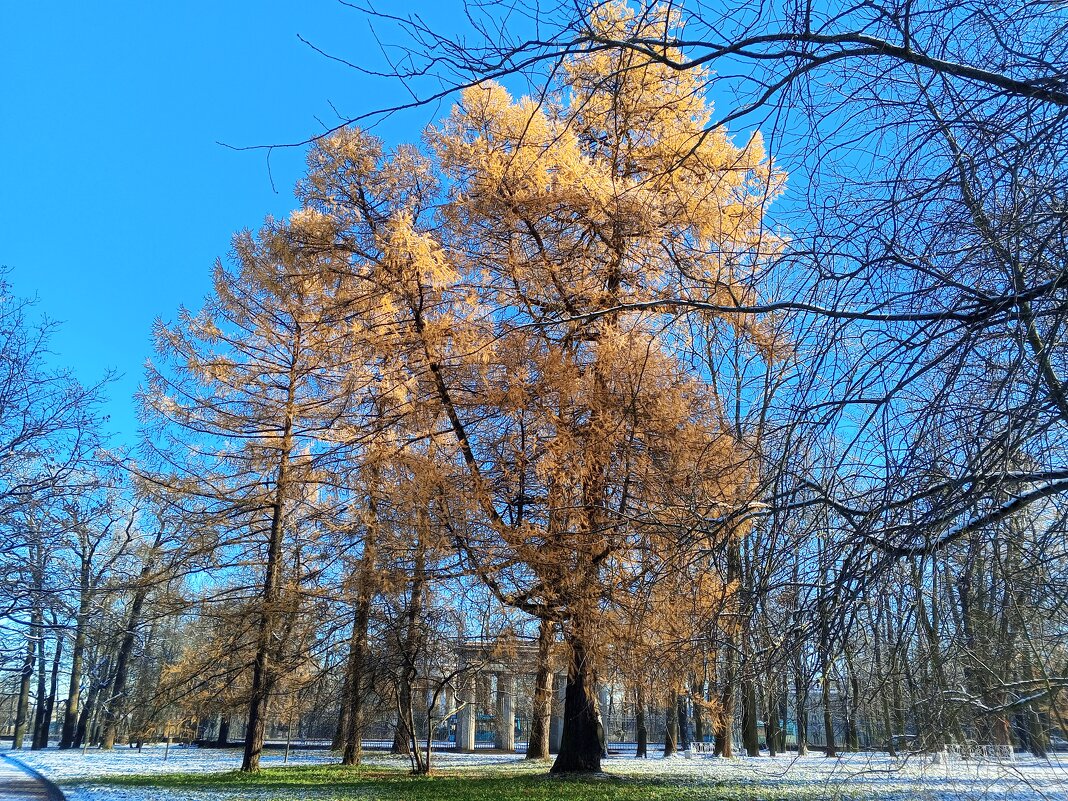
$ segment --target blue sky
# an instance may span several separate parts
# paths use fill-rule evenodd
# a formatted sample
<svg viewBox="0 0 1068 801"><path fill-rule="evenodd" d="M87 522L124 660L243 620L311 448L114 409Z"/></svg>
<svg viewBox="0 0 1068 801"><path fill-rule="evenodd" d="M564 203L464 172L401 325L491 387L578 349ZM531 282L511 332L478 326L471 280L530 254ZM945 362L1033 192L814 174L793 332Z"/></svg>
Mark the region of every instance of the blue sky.
<svg viewBox="0 0 1068 801"><path fill-rule="evenodd" d="M16 295L38 297L40 310L63 324L53 342L56 363L71 366L84 382L95 381L110 368L123 375L110 389L110 429L127 442L137 431L132 398L151 350L150 329L154 317L172 318L179 304L197 306L208 290L213 261L226 256L233 231L258 225L267 214L283 215L293 207L292 186L303 169L303 151L276 151L270 160L277 192L272 189L263 153L237 153L215 144L222 141L240 145L299 141L339 121L330 104L347 116L398 102L398 86L370 79L312 52L297 35L350 60L377 59L377 46L361 16L333 0L285 2L23 2L0 0L0 262L9 267ZM377 130L388 140L411 137L442 108L391 121Z"/></svg>

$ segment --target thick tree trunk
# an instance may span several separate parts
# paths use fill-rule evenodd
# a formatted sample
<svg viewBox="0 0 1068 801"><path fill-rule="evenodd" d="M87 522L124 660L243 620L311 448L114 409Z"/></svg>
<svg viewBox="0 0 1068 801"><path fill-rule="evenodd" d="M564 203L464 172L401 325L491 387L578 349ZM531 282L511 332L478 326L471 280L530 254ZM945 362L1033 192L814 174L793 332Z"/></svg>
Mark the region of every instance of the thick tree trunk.
<svg viewBox="0 0 1068 801"><path fill-rule="evenodd" d="M598 718L596 704L593 667L584 634L579 625L573 623L569 630L565 631L565 639L570 651L570 661L566 686L562 733L560 750L550 773L600 773L601 745L598 735Z"/></svg>
<svg viewBox="0 0 1068 801"><path fill-rule="evenodd" d="M549 732L552 697L552 676L550 663L551 647L554 635L554 624L548 621L542 620L539 626L537 661L531 723L526 754L527 759L549 759Z"/></svg>

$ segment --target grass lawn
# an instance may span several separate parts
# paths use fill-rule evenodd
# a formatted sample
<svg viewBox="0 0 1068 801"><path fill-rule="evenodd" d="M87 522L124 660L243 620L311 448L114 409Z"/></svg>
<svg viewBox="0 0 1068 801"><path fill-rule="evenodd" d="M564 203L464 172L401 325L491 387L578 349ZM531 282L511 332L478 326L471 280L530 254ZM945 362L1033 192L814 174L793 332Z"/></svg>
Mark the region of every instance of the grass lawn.
<svg viewBox="0 0 1068 801"><path fill-rule="evenodd" d="M547 764L530 764L452 768L445 767L430 777L416 777L399 768L368 767L348 768L339 765L268 768L253 776L234 771L224 773L115 776L92 779L92 786L156 789L180 795L182 791L217 792L220 798L270 800L279 799L390 801L564 801L571 799L587 801L791 801L806 799L843 798L840 788L818 792L813 788L777 787L773 785L675 781L661 777L614 775L585 778L559 778L547 776Z"/></svg>

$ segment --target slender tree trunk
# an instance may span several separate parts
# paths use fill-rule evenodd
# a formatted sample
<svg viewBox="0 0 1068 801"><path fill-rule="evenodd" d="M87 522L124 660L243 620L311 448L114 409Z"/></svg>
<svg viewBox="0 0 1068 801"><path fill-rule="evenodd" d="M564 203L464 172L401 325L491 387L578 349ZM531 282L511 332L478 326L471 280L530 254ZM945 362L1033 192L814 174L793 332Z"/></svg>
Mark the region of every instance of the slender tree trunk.
<svg viewBox="0 0 1068 801"><path fill-rule="evenodd" d="M376 568L378 537L378 510L376 496L378 485L378 472L371 468L369 472L368 491L368 504L369 520L365 533L359 568L359 576L346 682L348 687L347 725L343 733L344 746L342 764L350 766L360 764L363 730L364 682L369 654L368 634L372 604L377 587Z"/></svg>
<svg viewBox="0 0 1068 801"><path fill-rule="evenodd" d="M276 649L274 642L278 613L277 605L280 599L285 506L290 488L290 460L293 447L293 433L296 404L297 372L302 346L302 334L298 324L294 337L286 386L287 394L283 415L267 552L256 652L254 658L248 717L241 772L258 772L266 726L266 720L269 698L276 679L272 657Z"/></svg>
<svg viewBox="0 0 1068 801"><path fill-rule="evenodd" d="M729 645L725 655L723 677L719 699L720 713L715 722L714 729L714 751L717 756L729 758L733 756L733 725L735 710L735 695L737 672L737 657L735 649Z"/></svg>
<svg viewBox="0 0 1068 801"><path fill-rule="evenodd" d="M35 637L39 635L38 631L39 627L31 625L30 634L27 638L26 654L21 671L21 674L12 741L12 750L18 750L22 748L29 717L29 697L34 669L36 649L36 642Z"/></svg>
<svg viewBox="0 0 1068 801"><path fill-rule="evenodd" d="M229 713L225 712L220 715L219 729L216 740L216 745L220 747L226 747L229 741L231 724L231 717Z"/></svg>
<svg viewBox="0 0 1068 801"><path fill-rule="evenodd" d="M90 603L88 581L88 567L83 565L82 598L76 621L75 639L73 643L67 701L59 748L64 749L73 747L76 734L79 710L84 656Z"/></svg>
<svg viewBox="0 0 1068 801"><path fill-rule="evenodd" d="M663 748L663 756L668 757L674 755L677 750L679 722L678 715L678 704L676 694L672 693L666 706L665 723L665 730Z"/></svg>
<svg viewBox="0 0 1068 801"><path fill-rule="evenodd" d="M101 677L91 683L88 695L79 715L74 742L74 748L80 747L85 743L89 730L90 722L96 713L99 696L102 690L107 688L107 677L111 668L110 664L105 664Z"/></svg>
<svg viewBox="0 0 1068 801"><path fill-rule="evenodd" d="M141 623L141 614L148 592L148 582L155 565L155 555L162 542L163 531L162 526L156 534L152 548L142 566L137 587L132 598L125 629L116 657L114 677L110 687L109 696L105 704L101 749L108 750L113 748L117 732L118 724L124 709L124 701L130 661L136 641L137 630Z"/></svg>
<svg viewBox="0 0 1068 801"><path fill-rule="evenodd" d="M416 673L416 662L422 639L421 624L425 583L425 550L427 519L425 514L420 516L422 521L420 539L415 545L416 549L415 560L405 631L405 638L402 644L403 662L399 678L399 708L400 714L392 750L393 754L413 754L418 760L418 748L413 745L416 732L413 721L414 717L412 701L413 691L412 683Z"/></svg>
<svg viewBox="0 0 1068 801"><path fill-rule="evenodd" d="M550 657L555 627L553 623L542 619L539 625L537 664L530 731L528 739L526 759L549 759L549 733L552 697L552 680Z"/></svg>
<svg viewBox="0 0 1068 801"><path fill-rule="evenodd" d="M845 685L846 689L845 705L846 715L846 746L848 751L855 752L859 750L859 735L857 718L859 703L859 684L854 667L851 650L847 647L845 651L846 675Z"/></svg>
<svg viewBox="0 0 1068 801"><path fill-rule="evenodd" d="M808 710L809 688L807 678L804 671L801 656L795 660L794 669L794 692L795 714L796 738L798 754L802 756L808 753Z"/></svg>
<svg viewBox="0 0 1068 801"><path fill-rule="evenodd" d="M698 743L703 743L705 735L704 722L703 704L705 700L707 685L707 674L698 683L696 675L694 675L691 683L694 690L693 719L694 740Z"/></svg>
<svg viewBox="0 0 1068 801"><path fill-rule="evenodd" d="M51 668L49 691L34 739L33 750L47 748L56 699L58 694L59 673L63 649L63 641L61 636L57 634L56 643Z"/></svg>
<svg viewBox="0 0 1068 801"><path fill-rule="evenodd" d="M599 738L593 666L581 622L572 621L565 628L565 641L570 651L570 660L565 695L562 736L559 752L550 772L555 774L600 772L601 746Z"/></svg>
<svg viewBox="0 0 1068 801"><path fill-rule="evenodd" d="M42 627L37 644L37 688L33 726L31 732L31 748L35 749L40 748L39 733L44 727L43 721L47 704L46 695L47 677L46 652L44 632Z"/></svg>
<svg viewBox="0 0 1068 801"><path fill-rule="evenodd" d="M644 687L643 683L639 682L635 690L635 711L636 733L636 758L646 758L648 746L648 732L646 720L646 705Z"/></svg>
<svg viewBox="0 0 1068 801"><path fill-rule="evenodd" d="M769 676L765 685L765 698L767 711L766 716L766 736L769 755L774 757L779 749L779 703L773 677Z"/></svg>
<svg viewBox="0 0 1068 801"><path fill-rule="evenodd" d="M679 749L685 751L690 748L690 739L689 737L690 727L687 703L689 699L685 693L678 693L676 703L679 734Z"/></svg>
<svg viewBox="0 0 1068 801"><path fill-rule="evenodd" d="M837 755L831 703L831 685L829 660L825 657L821 670L821 695L826 743L826 756L830 758Z"/></svg>
<svg viewBox="0 0 1068 801"><path fill-rule="evenodd" d="M753 757L760 756L758 725L758 709L756 683L750 677L741 681L742 707L742 740L748 756Z"/></svg>

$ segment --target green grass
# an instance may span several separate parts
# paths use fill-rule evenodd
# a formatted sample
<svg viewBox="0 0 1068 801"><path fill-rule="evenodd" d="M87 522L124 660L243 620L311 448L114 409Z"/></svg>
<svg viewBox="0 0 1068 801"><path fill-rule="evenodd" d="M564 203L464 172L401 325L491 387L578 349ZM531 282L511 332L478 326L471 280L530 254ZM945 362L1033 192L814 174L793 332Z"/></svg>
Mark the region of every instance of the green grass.
<svg viewBox="0 0 1068 801"><path fill-rule="evenodd" d="M254 775L232 772L209 774L175 774L103 777L89 782L95 786L159 788L167 797L180 798L182 791L222 791L228 799L335 801L576 801L799 801L815 801L829 796L811 789L789 788L755 784L699 783L689 780L614 775L584 778L560 778L547 776L547 765L538 763L470 768L445 768L431 776L415 777L400 768L366 767L348 768L337 765L296 766L265 769Z"/></svg>

